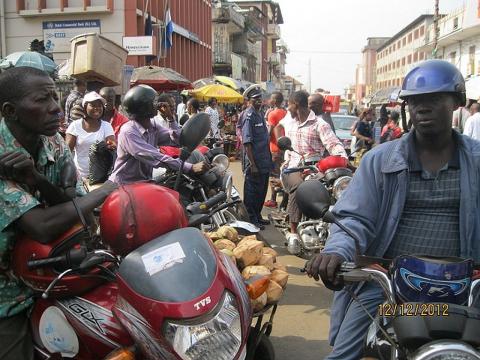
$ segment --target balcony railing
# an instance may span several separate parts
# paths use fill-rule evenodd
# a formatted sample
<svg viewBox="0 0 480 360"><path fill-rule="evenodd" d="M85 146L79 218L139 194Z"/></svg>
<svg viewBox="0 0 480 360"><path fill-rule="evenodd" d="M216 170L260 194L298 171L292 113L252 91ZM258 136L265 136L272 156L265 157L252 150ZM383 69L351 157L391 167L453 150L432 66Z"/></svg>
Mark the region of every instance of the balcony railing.
<svg viewBox="0 0 480 360"><path fill-rule="evenodd" d="M281 38L281 35L280 26L276 24L268 24L267 33L267 35L273 38L273 39L277 39L277 40Z"/></svg>
<svg viewBox="0 0 480 360"><path fill-rule="evenodd" d="M213 9L213 14L212 21L215 22L221 22L225 23L232 22L234 23L239 27L243 29L245 25L245 20L244 16L235 11L231 6L226 7L218 8Z"/></svg>

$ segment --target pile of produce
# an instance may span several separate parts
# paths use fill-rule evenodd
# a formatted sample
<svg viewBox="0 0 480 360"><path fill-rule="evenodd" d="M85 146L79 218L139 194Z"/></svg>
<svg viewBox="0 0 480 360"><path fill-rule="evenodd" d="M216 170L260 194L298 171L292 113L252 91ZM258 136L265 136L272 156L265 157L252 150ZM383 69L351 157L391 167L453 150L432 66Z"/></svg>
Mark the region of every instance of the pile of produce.
<svg viewBox="0 0 480 360"><path fill-rule="evenodd" d="M222 226L215 232L206 233L205 235L212 241L217 249L231 258L236 264L246 282L253 280L262 278L268 281L265 291L260 294L256 294L252 300L252 306L256 312L261 310L268 304L276 303L282 296L288 280L288 275L286 267L277 261L277 254L275 250L267 246L261 241L257 240L255 235L240 237L234 227Z"/></svg>

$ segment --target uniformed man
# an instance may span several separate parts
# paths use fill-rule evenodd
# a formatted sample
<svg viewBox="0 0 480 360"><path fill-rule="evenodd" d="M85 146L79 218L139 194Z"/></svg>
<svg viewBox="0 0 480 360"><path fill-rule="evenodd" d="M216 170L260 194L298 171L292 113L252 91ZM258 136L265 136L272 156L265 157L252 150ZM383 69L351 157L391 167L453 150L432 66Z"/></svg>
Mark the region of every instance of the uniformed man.
<svg viewBox="0 0 480 360"><path fill-rule="evenodd" d="M263 116L259 113L262 105L262 97L261 90L257 87L253 87L246 90L244 94L249 101L249 106L245 111L242 129L242 140L244 148L243 163L243 171L245 176L244 193L244 202L250 217L250 222L263 229L269 222L261 217L261 212L268 188L269 178L269 174L272 169L272 164L271 155L269 147L269 135L266 123Z"/></svg>

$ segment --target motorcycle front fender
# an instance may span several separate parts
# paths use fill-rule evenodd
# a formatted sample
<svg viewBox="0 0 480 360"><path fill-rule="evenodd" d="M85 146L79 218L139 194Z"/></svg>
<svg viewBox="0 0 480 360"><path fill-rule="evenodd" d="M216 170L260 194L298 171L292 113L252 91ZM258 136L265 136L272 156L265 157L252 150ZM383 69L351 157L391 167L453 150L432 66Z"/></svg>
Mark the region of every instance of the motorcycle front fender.
<svg viewBox="0 0 480 360"><path fill-rule="evenodd" d="M243 221L238 220L228 223L227 225L235 228L238 229L246 231L246 232L254 234L254 233L258 233L260 230L258 227L251 223Z"/></svg>

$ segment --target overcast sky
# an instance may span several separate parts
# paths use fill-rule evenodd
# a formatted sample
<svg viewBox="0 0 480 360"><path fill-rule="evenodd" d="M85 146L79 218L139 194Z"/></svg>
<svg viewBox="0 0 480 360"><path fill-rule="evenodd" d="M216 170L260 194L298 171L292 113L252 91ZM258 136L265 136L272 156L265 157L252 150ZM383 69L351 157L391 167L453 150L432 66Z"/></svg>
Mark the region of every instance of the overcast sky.
<svg viewBox="0 0 480 360"><path fill-rule="evenodd" d="M320 87L329 90L333 93L343 94L346 87L355 81L355 65L361 63L361 49L365 46L367 37L385 36L389 37L394 35L420 15L428 13L433 14L435 0L275 0L280 4L283 16L284 23L281 27L282 36L290 50L287 59L286 72L308 86L308 62L311 57L312 90ZM463 6L465 0L440 0L440 13L447 13L452 10Z"/></svg>

